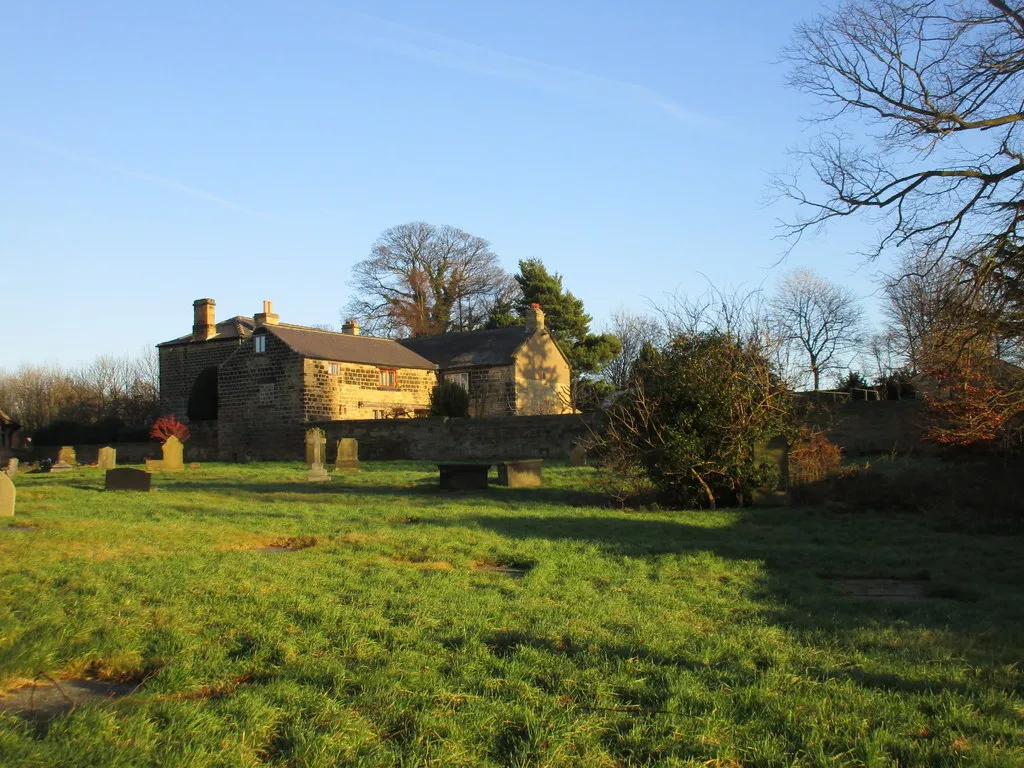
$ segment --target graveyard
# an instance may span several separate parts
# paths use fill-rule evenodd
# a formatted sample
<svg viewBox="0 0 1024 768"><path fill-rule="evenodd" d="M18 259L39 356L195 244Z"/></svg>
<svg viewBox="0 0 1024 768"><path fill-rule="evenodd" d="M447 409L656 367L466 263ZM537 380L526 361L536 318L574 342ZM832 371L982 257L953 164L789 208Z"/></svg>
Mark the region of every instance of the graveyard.
<svg viewBox="0 0 1024 768"><path fill-rule="evenodd" d="M436 463L358 461L332 456L315 469L329 480L316 483L306 462L205 463L149 472L150 490L107 490L104 467L78 466L63 472L16 472L14 514L0 519L0 762L4 765L556 766L695 765L1012 765L1021 757L1024 572L1018 537L947 529L919 516L804 508L685 511L617 508L601 495L599 468L545 461L539 487L502 487L492 466L487 489L451 492L440 489Z"/></svg>

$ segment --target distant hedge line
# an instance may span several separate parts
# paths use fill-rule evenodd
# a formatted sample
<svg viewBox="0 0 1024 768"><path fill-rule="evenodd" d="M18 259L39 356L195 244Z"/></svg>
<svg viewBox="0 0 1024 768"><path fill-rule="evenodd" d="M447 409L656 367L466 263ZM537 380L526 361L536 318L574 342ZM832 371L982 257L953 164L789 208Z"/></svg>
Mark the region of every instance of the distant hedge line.
<svg viewBox="0 0 1024 768"><path fill-rule="evenodd" d="M58 420L32 431L31 435L34 445L75 445L108 444L119 442L146 442L151 440L148 426L128 425L116 417L110 417L94 422L79 422L68 420Z"/></svg>

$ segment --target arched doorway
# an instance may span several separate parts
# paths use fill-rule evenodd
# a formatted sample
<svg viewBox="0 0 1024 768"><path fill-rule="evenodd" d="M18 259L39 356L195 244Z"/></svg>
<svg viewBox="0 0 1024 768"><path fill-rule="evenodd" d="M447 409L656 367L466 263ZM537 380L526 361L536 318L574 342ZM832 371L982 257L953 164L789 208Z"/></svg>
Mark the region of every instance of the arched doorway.
<svg viewBox="0 0 1024 768"><path fill-rule="evenodd" d="M189 397L187 409L187 417L190 422L213 421L218 418L218 369L214 365L203 370L197 377L194 383Z"/></svg>

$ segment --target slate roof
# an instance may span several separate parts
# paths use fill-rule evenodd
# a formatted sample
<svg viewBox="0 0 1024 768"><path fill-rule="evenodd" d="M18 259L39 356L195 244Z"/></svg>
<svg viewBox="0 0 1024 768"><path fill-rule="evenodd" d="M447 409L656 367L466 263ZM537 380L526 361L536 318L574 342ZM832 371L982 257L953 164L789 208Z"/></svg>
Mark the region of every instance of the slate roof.
<svg viewBox="0 0 1024 768"><path fill-rule="evenodd" d="M250 337L256 325L252 317L236 316L223 321L216 323L216 334L207 341L244 338ZM183 344L193 342L193 335L190 333L184 336L158 344L159 347Z"/></svg>
<svg viewBox="0 0 1024 768"><path fill-rule="evenodd" d="M525 326L513 326L504 328L474 331L404 339L398 343L421 356L433 361L441 368L452 368L512 364L517 350L527 339L532 331Z"/></svg>
<svg viewBox="0 0 1024 768"><path fill-rule="evenodd" d="M274 335L303 357L341 362L359 363L387 367L435 370L437 366L431 361L393 340L347 334L281 324L264 326L267 332Z"/></svg>

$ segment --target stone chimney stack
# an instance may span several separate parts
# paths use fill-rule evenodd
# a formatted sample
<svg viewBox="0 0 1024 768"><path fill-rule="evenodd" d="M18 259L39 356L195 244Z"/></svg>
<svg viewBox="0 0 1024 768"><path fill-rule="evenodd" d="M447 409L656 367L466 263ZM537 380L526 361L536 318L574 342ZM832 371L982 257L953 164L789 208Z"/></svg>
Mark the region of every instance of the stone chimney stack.
<svg viewBox="0 0 1024 768"><path fill-rule="evenodd" d="M357 336L360 335L360 326L355 318L348 318L343 325L342 332L345 334Z"/></svg>
<svg viewBox="0 0 1024 768"><path fill-rule="evenodd" d="M267 325L279 325L279 315L273 313L272 308L272 302L268 300L264 300L263 305L263 312L255 314L254 319L255 326L258 328Z"/></svg>
<svg viewBox="0 0 1024 768"><path fill-rule="evenodd" d="M540 305L537 303L532 303L526 313L526 326L530 331L534 331L545 328L545 317Z"/></svg>
<svg viewBox="0 0 1024 768"><path fill-rule="evenodd" d="M209 339L216 335L215 306L215 301L210 298L205 298L194 301L194 310L193 341L204 341Z"/></svg>

